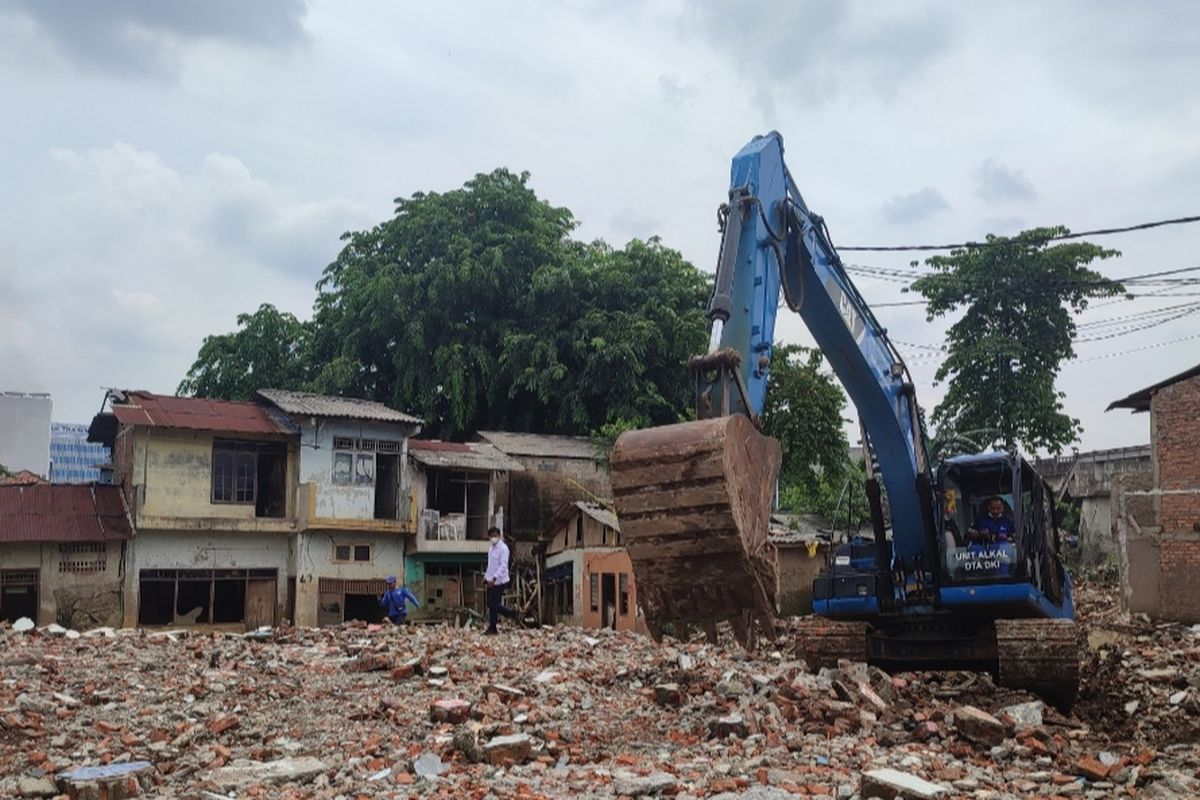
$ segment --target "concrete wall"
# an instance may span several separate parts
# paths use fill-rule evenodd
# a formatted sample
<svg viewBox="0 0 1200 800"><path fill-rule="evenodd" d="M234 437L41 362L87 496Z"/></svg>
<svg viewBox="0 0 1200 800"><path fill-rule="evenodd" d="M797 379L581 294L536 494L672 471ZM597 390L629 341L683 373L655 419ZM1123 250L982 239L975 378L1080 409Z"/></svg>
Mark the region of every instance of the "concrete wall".
<svg viewBox="0 0 1200 800"><path fill-rule="evenodd" d="M269 533L235 532L213 530L199 531L139 529L136 539L131 542L128 550L125 581L124 626L137 627L140 596L139 572L146 569L276 569L276 621L283 619L286 611L288 573L291 545L286 535Z"/></svg>
<svg viewBox="0 0 1200 800"><path fill-rule="evenodd" d="M224 520L255 520L256 516L254 503L216 503L212 501L212 455L214 438L230 439L235 437L220 437L210 432L179 431L155 428L137 428L128 433L125 428L116 448L119 469L128 470L127 486L132 486L137 526L156 527L169 518ZM294 519L296 515L297 475L297 443L287 441L286 518ZM285 437L260 437L246 441L286 442Z"/></svg>
<svg viewBox="0 0 1200 800"><path fill-rule="evenodd" d="M621 630L638 630L638 609L636 588L631 560L627 552L622 549L607 550L602 548L583 551L583 573L581 583L582 593L582 625L588 628L599 628L603 626L605 610L600 596L593 597L591 586L591 575L609 573L614 575L616 629ZM629 596L627 613L620 614L620 584L619 575L626 575ZM598 607L595 611L591 604L594 598ZM602 578L599 591L603 591Z"/></svg>
<svg viewBox="0 0 1200 800"><path fill-rule="evenodd" d="M27 542L8 544L0 548L0 562L5 570L38 570L38 609L36 622L40 627L56 622L66 627L82 630L103 626L119 627L122 623L121 572L124 542L114 541L105 544L104 569L96 571L60 571L64 556L57 542ZM68 555L68 561L77 557Z"/></svg>
<svg viewBox="0 0 1200 800"><path fill-rule="evenodd" d="M1082 501L1080 511L1079 545L1083 562L1087 564L1094 564L1115 553L1116 545L1112 531L1113 527L1112 506L1110 493L1098 496L1087 496Z"/></svg>
<svg viewBox="0 0 1200 800"><path fill-rule="evenodd" d="M809 548L804 544L776 545L776 564L777 586L776 604L781 615L806 615L812 613L813 581L825 569L827 544L819 543L810 556Z"/></svg>
<svg viewBox="0 0 1200 800"><path fill-rule="evenodd" d="M1121 475L1113 481L1111 506L1117 511L1113 516L1113 531L1116 542L1121 584L1122 608L1132 613L1146 613L1154 616L1158 615L1159 555L1154 503L1149 491L1153 485L1153 475L1149 472Z"/></svg>
<svg viewBox="0 0 1200 800"><path fill-rule="evenodd" d="M0 392L0 464L11 471L28 470L44 478L49 478L50 458L50 428L52 413L51 395L38 393Z"/></svg>
<svg viewBox="0 0 1200 800"><path fill-rule="evenodd" d="M297 533L292 539L290 562L295 565L289 570L292 577L296 578L295 616L294 623L299 626L316 626L318 622L319 584L321 578L348 580L382 580L389 575L395 575L402 580L405 575L405 535L347 531L309 531ZM339 562L334 560L335 545L370 545L372 559L365 562Z"/></svg>
<svg viewBox="0 0 1200 800"><path fill-rule="evenodd" d="M300 482L314 484L316 488L315 503L316 516L324 518L374 520L378 472L377 463L375 469L375 481L366 485L333 483L334 437L341 438L383 440L399 442L401 446L399 457L402 479L401 493L406 496L409 490L407 479L407 438L415 426L385 423L317 418L304 420L301 424L302 431L299 464Z"/></svg>

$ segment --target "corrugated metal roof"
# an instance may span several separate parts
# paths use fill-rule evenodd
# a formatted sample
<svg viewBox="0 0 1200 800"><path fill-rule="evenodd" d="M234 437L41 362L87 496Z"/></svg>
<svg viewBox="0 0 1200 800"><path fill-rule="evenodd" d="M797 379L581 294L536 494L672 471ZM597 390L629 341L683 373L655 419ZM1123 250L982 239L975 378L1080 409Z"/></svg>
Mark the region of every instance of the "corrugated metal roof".
<svg viewBox="0 0 1200 800"><path fill-rule="evenodd" d="M812 515L790 514L772 514L770 521L768 540L775 545L804 544L822 539L821 529L824 524L818 517Z"/></svg>
<svg viewBox="0 0 1200 800"><path fill-rule="evenodd" d="M260 389L257 393L259 397L273 404L286 413L307 416L331 417L414 424L421 424L422 420L415 416L391 408L381 403L357 398L326 396L302 392L276 389Z"/></svg>
<svg viewBox="0 0 1200 800"><path fill-rule="evenodd" d="M415 461L426 466L469 470L504 471L524 471L523 466L490 444L477 442L467 443L446 442L438 440L409 440L409 456Z"/></svg>
<svg viewBox="0 0 1200 800"><path fill-rule="evenodd" d="M479 431L478 436L509 455L525 457L549 457L558 458L595 459L597 454L595 445L586 437L492 431Z"/></svg>
<svg viewBox="0 0 1200 800"><path fill-rule="evenodd" d="M1200 375L1200 364L1157 383L1133 393L1124 398L1112 402L1105 410L1111 410L1115 408L1127 408L1137 412L1144 412L1150 410L1151 400L1156 392L1166 387L1190 378Z"/></svg>
<svg viewBox="0 0 1200 800"><path fill-rule="evenodd" d="M6 476L0 476L0 485L28 485L47 484L48 482L40 476L27 469L23 469Z"/></svg>
<svg viewBox="0 0 1200 800"><path fill-rule="evenodd" d="M120 540L132 538L133 533L120 488L108 485L44 485L28 485L0 486L0 542L64 542Z"/></svg>
<svg viewBox="0 0 1200 800"><path fill-rule="evenodd" d="M244 434L292 434L297 431L288 420L259 404L201 398L185 398L166 396L140 391L112 392L112 411L120 423L127 425L213 431Z"/></svg>

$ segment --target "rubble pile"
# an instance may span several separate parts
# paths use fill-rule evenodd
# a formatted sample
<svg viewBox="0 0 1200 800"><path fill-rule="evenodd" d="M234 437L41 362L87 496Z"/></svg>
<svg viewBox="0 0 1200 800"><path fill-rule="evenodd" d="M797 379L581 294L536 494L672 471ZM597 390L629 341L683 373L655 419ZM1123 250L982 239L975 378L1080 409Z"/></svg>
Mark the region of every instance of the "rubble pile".
<svg viewBox="0 0 1200 800"><path fill-rule="evenodd" d="M1200 793L1192 684L1200 672L1200 639L1187 628L1140 625L1126 637L1095 598L1088 632L1116 630L1119 638L1086 651L1095 662L1076 716L1063 716L1028 695L997 689L984 673L887 673L849 661L813 675L793 654L785 635L770 649L747 655L728 636L718 647L701 641L656 643L638 634L556 627L484 637L478 631L416 626L401 629L355 624L317 630L279 629L237 634L196 631L68 631L55 627L26 631L0 626L0 797L332 798L476 798L655 797L777 800L795 795L843 799L875 797L1191 797ZM1168 666L1180 673L1168 679L1155 677ZM1140 706L1109 708L1114 698ZM1172 703L1182 684L1189 697Z"/></svg>

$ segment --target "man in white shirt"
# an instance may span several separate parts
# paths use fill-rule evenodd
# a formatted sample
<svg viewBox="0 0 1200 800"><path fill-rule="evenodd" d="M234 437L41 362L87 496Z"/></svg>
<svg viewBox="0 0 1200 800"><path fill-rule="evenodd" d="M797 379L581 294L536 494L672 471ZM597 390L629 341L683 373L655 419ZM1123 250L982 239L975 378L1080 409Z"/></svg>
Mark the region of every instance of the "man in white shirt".
<svg viewBox="0 0 1200 800"><path fill-rule="evenodd" d="M488 532L491 545L488 554L488 561L484 579L486 586L486 602L488 613L488 628L484 631L485 635L497 635L498 614L515 620L520 618L516 612L501 605L502 595L509 582L508 564L509 560L509 550L498 527L491 527Z"/></svg>

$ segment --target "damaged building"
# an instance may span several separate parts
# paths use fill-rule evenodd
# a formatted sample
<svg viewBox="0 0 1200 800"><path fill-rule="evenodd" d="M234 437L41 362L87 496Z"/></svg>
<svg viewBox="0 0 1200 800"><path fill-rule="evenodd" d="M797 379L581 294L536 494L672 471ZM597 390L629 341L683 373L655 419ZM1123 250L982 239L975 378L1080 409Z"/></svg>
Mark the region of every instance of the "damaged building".
<svg viewBox="0 0 1200 800"><path fill-rule="evenodd" d="M131 510L136 536L128 549L124 580L124 625L129 626L212 625L238 629L277 624L285 615L291 536L296 532L297 429L285 415L259 404L166 396L140 391L109 391L106 400L108 408L94 419L88 437L109 447L114 459L114 482L119 485Z"/></svg>
<svg viewBox="0 0 1200 800"><path fill-rule="evenodd" d="M406 542L415 532L418 507L406 463L409 439L419 431L421 419L376 402L264 388L256 394L261 401L285 415L298 432L298 526L291 540L288 573L288 617L301 626L331 625L353 620L379 621L384 617L376 597L384 591L386 575L403 575Z"/></svg>
<svg viewBox="0 0 1200 800"><path fill-rule="evenodd" d="M1151 471L1123 476L1114 484L1112 505L1121 576L1123 608L1135 613L1144 612L1155 618L1193 623L1200 622L1200 592L1195 579L1200 563L1200 424L1200 364L1190 369L1113 402L1108 409L1123 408L1136 412L1149 412L1151 449Z"/></svg>
<svg viewBox="0 0 1200 800"><path fill-rule="evenodd" d="M122 624L122 588L127 550L133 532L131 517L118 487L101 485L12 484L0 486L0 620L14 621L26 616L40 626L54 623L79 630Z"/></svg>
<svg viewBox="0 0 1200 800"><path fill-rule="evenodd" d="M554 521L555 515L564 504L580 500L592 502L611 502L613 496L608 473L599 459L596 446L586 437L492 431L480 431L477 437L496 448L522 466L523 470L504 473L499 478L498 489L499 503L505 507L511 534L514 539L532 541L542 536Z"/></svg>
<svg viewBox="0 0 1200 800"><path fill-rule="evenodd" d="M595 628L638 630L643 628L640 620L632 562L622 543L619 523L612 509L593 503L574 501L561 506L549 524L545 544L545 567L542 575L543 617L546 621Z"/></svg>
<svg viewBox="0 0 1200 800"><path fill-rule="evenodd" d="M484 586L482 581L489 545L487 531L493 524L505 530L505 515L498 501L501 481L509 474L522 471L522 465L489 444L480 442L460 443L435 440L413 440L409 446L409 461L412 467L411 488L421 513L405 561L406 582L422 603L422 608L412 614L413 619L455 618L464 615L481 614L484 608Z"/></svg>

